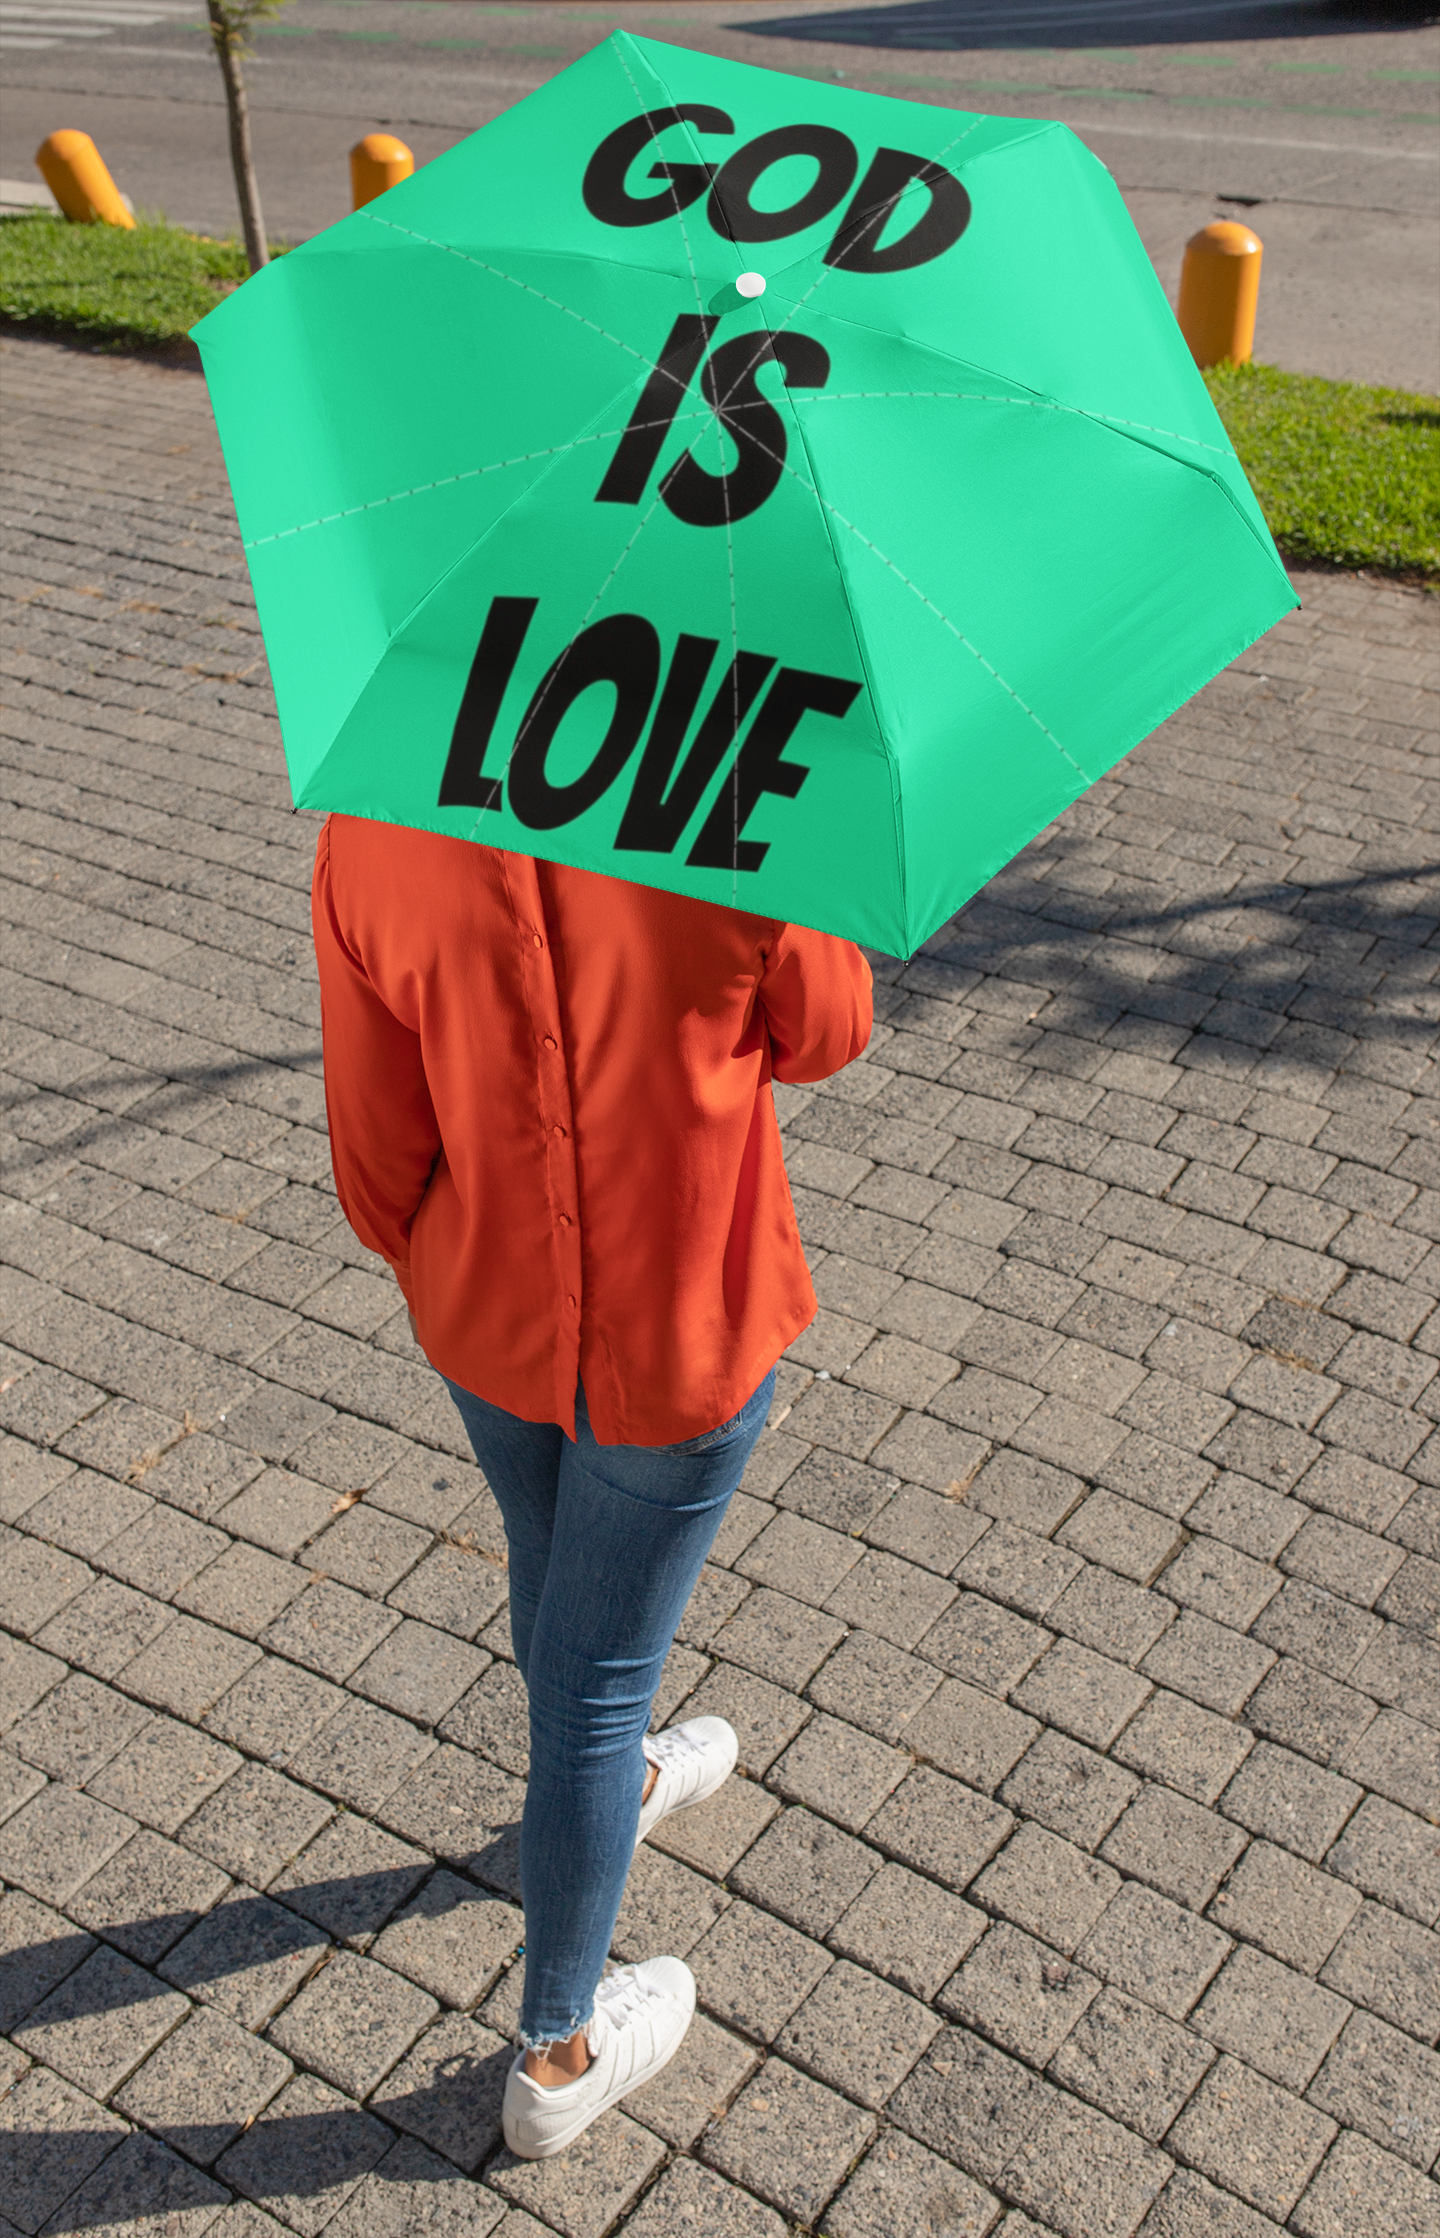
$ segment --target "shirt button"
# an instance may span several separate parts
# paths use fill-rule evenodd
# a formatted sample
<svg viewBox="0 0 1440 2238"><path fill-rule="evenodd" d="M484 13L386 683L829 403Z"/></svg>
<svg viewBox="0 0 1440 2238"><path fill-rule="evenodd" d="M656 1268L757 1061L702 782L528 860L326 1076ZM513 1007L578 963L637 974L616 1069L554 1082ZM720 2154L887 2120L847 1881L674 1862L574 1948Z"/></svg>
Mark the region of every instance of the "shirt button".
<svg viewBox="0 0 1440 2238"><path fill-rule="evenodd" d="M557 1123L552 1127L552 1133L559 1138L564 1138L566 1134L565 1128L561 1125Z"/></svg>
<svg viewBox="0 0 1440 2238"><path fill-rule="evenodd" d="M543 1037L544 1046L548 1049L552 1050L556 1049L558 1045L554 1037L547 1035Z"/></svg>
<svg viewBox="0 0 1440 2238"><path fill-rule="evenodd" d="M572 1294L568 1294L566 1300L567 1305L573 1309L577 1303L576 1297Z"/></svg>
<svg viewBox="0 0 1440 2238"><path fill-rule="evenodd" d="M570 1217L563 1214L559 1216L559 1225L563 1228L569 1228L572 1224Z"/></svg>
<svg viewBox="0 0 1440 2238"><path fill-rule="evenodd" d="M542 949L544 944L542 938L538 933L533 936L533 943L536 949Z"/></svg>

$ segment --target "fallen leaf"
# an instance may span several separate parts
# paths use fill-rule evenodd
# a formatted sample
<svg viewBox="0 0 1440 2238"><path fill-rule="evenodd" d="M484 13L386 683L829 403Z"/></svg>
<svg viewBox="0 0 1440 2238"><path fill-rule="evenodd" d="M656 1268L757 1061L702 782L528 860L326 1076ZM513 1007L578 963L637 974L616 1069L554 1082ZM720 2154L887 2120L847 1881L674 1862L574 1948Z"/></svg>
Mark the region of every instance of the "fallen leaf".
<svg viewBox="0 0 1440 2238"><path fill-rule="evenodd" d="M471 1532L456 1534L442 1529L435 1535L440 1542L465 1552L474 1554L490 1565L508 1570L508 1552L498 1552L482 1546Z"/></svg>

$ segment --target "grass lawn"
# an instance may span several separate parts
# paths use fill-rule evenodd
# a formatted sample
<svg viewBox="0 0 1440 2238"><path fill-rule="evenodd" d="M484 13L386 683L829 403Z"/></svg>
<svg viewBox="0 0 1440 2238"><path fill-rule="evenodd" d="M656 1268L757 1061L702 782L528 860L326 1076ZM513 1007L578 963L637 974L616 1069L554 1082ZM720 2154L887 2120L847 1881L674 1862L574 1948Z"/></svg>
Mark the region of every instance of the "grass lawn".
<svg viewBox="0 0 1440 2238"><path fill-rule="evenodd" d="M1400 391L1329 381L1254 365L1214 367L1204 378L1271 528L1286 558L1440 580L1440 399Z"/></svg>
<svg viewBox="0 0 1440 2238"><path fill-rule="evenodd" d="M204 239L163 223L138 222L132 231L104 225L75 225L43 212L0 217L0 316L9 326L76 336L111 347L174 344L249 272L242 246Z"/></svg>
<svg viewBox="0 0 1440 2238"><path fill-rule="evenodd" d="M1250 365L1217 367L1204 378L1285 557L1440 582L1440 399L1337 382ZM182 344L191 327L247 274L240 245L204 239L163 223L138 223L134 230L71 225L46 213L0 218L0 320L10 327L70 335L115 348Z"/></svg>

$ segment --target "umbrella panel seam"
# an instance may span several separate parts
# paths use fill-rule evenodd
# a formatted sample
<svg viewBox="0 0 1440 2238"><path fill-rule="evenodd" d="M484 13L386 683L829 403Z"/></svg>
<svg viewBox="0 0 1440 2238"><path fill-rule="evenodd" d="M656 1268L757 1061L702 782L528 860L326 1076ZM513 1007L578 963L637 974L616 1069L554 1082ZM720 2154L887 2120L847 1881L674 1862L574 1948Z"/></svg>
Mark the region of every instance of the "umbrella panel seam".
<svg viewBox="0 0 1440 2238"><path fill-rule="evenodd" d="M1176 431L1155 427L1059 400L1033 394L1028 396L980 397L976 400L1032 403L1067 412L1092 420L1097 424L1149 433L1192 444L1226 459L1238 467L1240 462L1232 446L1215 446ZM1006 378L998 369L977 364L934 340L921 340L908 336L903 338L928 355L978 374ZM843 313L827 311L822 315L837 324L857 327L864 333L895 339L895 330ZM946 394L950 392L889 392L898 396ZM969 400L969 392L954 392L965 396Z"/></svg>
<svg viewBox="0 0 1440 2238"><path fill-rule="evenodd" d="M586 327L643 364L652 372L656 370L655 364L640 351L605 328L546 292L490 263L452 245L373 214L369 207L357 215L453 258L471 265L523 291Z"/></svg>
<svg viewBox="0 0 1440 2238"><path fill-rule="evenodd" d="M783 470L815 499L825 514L831 514L852 535L930 611L965 650L1015 702L1021 710L1037 727L1061 756L1078 774L1087 788L1094 780L1033 708L947 614L862 530L829 499L820 491L813 478L808 480L761 439L755 439L758 447L779 464ZM662 503L662 493L658 488L656 495L597 591L579 625L582 629L628 558L643 531ZM856 630L856 639L862 663L869 676L869 666L860 647L859 634L845 581L844 570L837 551L835 556L852 628ZM727 541L731 578L732 612L732 639L735 634L734 597L733 541L730 536L730 524L727 513ZM485 540L497 524L493 525L458 557L453 566L461 566ZM401 633L420 606L424 605L439 587L438 583L391 635L390 643ZM589 438L581 437L549 453L533 454L537 456L561 456ZM809 445L805 443L804 430L797 411L795 415L796 428L805 447L806 457L810 460ZM519 743L518 732L506 761L504 774L508 774L510 763ZM486 812L483 807L468 837L473 839ZM893 770L893 760L882 730L880 739ZM363 685L352 706L352 711L363 695L365 687ZM701 418L707 415L698 413L684 415L685 419ZM371 504L380 505L393 500L375 500ZM870 690L871 703L875 704L873 686ZM453 572L453 568L446 570L445 580ZM1078 408L1054 407L1077 412ZM355 509L362 512L371 508L367 506ZM493 469L478 469L472 471L483 472ZM1004 399L1004 401L1029 401L1023 399L1019 400ZM903 852L902 848L902 883L903 879ZM403 496L418 493L398 493ZM1084 418L1092 415L1078 413ZM836 548L831 538L832 551ZM925 392L901 392L922 394ZM716 421L717 431L720 424Z"/></svg>
<svg viewBox="0 0 1440 2238"><path fill-rule="evenodd" d="M728 480L722 473L721 484L724 504L731 635L731 671L735 720L731 728L737 741L741 723L739 709L739 654L738 615L733 528L729 498ZM731 764L733 850L732 863L732 905L738 906L739 794L739 755L737 750ZM683 210L677 198L675 211L695 293L697 312L703 314L705 308L702 290ZM616 41L614 51L638 104L643 97L625 56L626 35ZM656 497L636 531L636 537L663 498L664 480L657 485ZM724 461L724 433L720 417L713 415L722 468ZM694 153L703 160L703 152L698 145L691 121L688 117L680 119L694 146ZM668 94L672 90L656 71L656 78ZM658 141L659 135L652 125L651 143ZM686 419L703 417L699 412L684 415Z"/></svg>
<svg viewBox="0 0 1440 2238"><path fill-rule="evenodd" d="M636 428L677 424L714 416L706 410L671 415L669 421L641 422L573 437L565 443L479 465L244 541L243 549L250 551L322 527L497 471L565 453L586 444L610 440ZM1187 443L1233 461L1236 454L1174 431L1099 413L1051 399L999 395L987 392L927 391L834 392L813 390L796 401L811 405L844 401L916 400L925 401L977 401L1022 406L1029 409L1057 411L1085 419L1099 426L1148 433ZM746 372L753 370L761 361L758 355Z"/></svg>
<svg viewBox="0 0 1440 2238"><path fill-rule="evenodd" d="M1191 445L1237 464L1237 454L1231 449L1204 443L1201 439L1175 431L1129 420L1049 398L1001 395L988 392L937 391L836 392L825 390L806 392L804 401L809 404L849 401L907 400L976 401L1016 405L1031 409L1056 411L1083 418L1099 426L1152 434Z"/></svg>
<svg viewBox="0 0 1440 2238"><path fill-rule="evenodd" d="M971 115L972 122L928 160L938 164L984 123L1001 121L984 112L963 112ZM833 266L822 264L815 279L775 332L781 331L816 291L830 272L846 270L842 261ZM886 225L924 186L924 181L914 180L895 197L885 221ZM1068 129L1051 120L1039 120L1030 132L1022 136L1020 142L1059 129ZM794 270L796 265L784 266L774 277L777 282L783 280L786 272ZM796 260L796 264L802 264L807 260L803 257Z"/></svg>
<svg viewBox="0 0 1440 2238"><path fill-rule="evenodd" d="M1095 782L1039 715L938 605L811 481L807 482L785 459L779 459L782 469L799 483L893 574L927 608L1016 703L1082 779L1087 788ZM770 450L767 454L778 459L778 454ZM769 450L762 441L757 447Z"/></svg>
<svg viewBox="0 0 1440 2238"><path fill-rule="evenodd" d="M771 327L767 318L767 330L769 339L772 343L776 335L784 332L817 291L833 269L843 269L843 264L832 267L823 262L805 294L796 301L778 325ZM938 164L983 123L991 120L983 113L971 113L972 120L965 130L950 140L931 160ZM886 224L923 185L922 181L914 181L896 196L886 220ZM637 100L641 98L638 87L623 60L618 45L620 39L629 40L630 35L623 32L617 33L617 53ZM693 259L690 255L688 235L684 226L683 213L678 211L687 257L694 275ZM694 145L694 153L703 161L705 152L700 148L692 128L686 119L685 127ZM662 77L657 68L656 76L666 93L673 98L674 88ZM1039 130L1049 130L1057 128L1049 123L1042 123ZM783 277L783 271L793 267L783 267L777 278ZM738 257L740 251L731 238ZM652 140L658 137L652 130ZM699 300L697 276L697 301Z"/></svg>
<svg viewBox="0 0 1440 2238"><path fill-rule="evenodd" d="M339 744L345 725L354 715L387 654L423 610L459 569L469 562L513 509L513 503L461 552L393 628L349 706L347 713L309 782L317 781ZM582 629L620 570L661 501L658 493L594 596L579 625ZM519 743L518 734L506 759L504 775L508 775L511 760ZM468 837L473 839L486 810L482 808ZM533 492L534 483L512 502L517 505Z"/></svg>
<svg viewBox="0 0 1440 2238"><path fill-rule="evenodd" d="M260 537L244 540L243 549L250 551L396 503L518 465L565 455L577 448L623 436L631 427L645 428L712 416L699 412L675 414L665 422L628 422L619 427L574 436L561 444L469 468L282 529Z"/></svg>
<svg viewBox="0 0 1440 2238"><path fill-rule="evenodd" d="M1198 438L1184 435L1177 431L1155 427L1085 407L1038 395L998 397L978 394L972 398L970 392L953 392L969 400L1027 403L1067 412L1090 420L1098 425L1152 434L1187 443L1211 452L1239 467L1238 455L1233 448L1207 444ZM1007 377L995 368L979 366L936 341L904 337L916 348L947 363L999 378ZM863 333L895 339L895 329L873 325L868 321L832 311L825 311L822 316L836 324L858 327ZM898 397L911 395L920 396L944 395L952 392L875 392L893 394ZM815 395L831 393L816 391ZM797 304L788 316L793 316ZM783 325L774 331L783 331Z"/></svg>
<svg viewBox="0 0 1440 2238"><path fill-rule="evenodd" d="M1249 486L1235 450L1206 444L1199 439L1185 436L1176 431L1162 429L1047 398L1001 396L969 392L837 392L813 391L802 402L860 400L868 395L878 399L886 395L895 399L943 399L952 393L956 401L979 401L1021 404L1033 409L1052 410L1079 417L1095 427L1116 432L1123 440L1134 442L1139 434L1150 434L1193 445L1233 464ZM1204 461L1171 456L1173 464L1198 473L1221 492L1252 539L1272 558L1276 558L1273 543L1262 537L1239 503L1229 483ZM1087 784L1096 781L1087 777ZM1140 446L1151 450L1155 446Z"/></svg>
<svg viewBox="0 0 1440 2238"><path fill-rule="evenodd" d="M675 212L696 298L697 312L704 313L703 293L682 206L677 195ZM614 51L637 102L641 101L643 97L626 60L622 45L617 41ZM703 160L703 152L699 147L690 118L679 119L694 145L694 154ZM658 142L659 133L652 124L650 136L652 145ZM658 70L655 75L667 93L671 90L659 76Z"/></svg>
<svg viewBox="0 0 1440 2238"><path fill-rule="evenodd" d="M543 472L518 493L494 520L460 552L424 594L416 599L404 616L388 631L386 641L352 699L343 719L311 778L311 785L321 775L338 745L345 726L353 717L386 656L416 618L456 572L468 562L496 531L517 505L523 503L546 478ZM660 501L658 494L605 580L585 616L586 621L605 590L613 580ZM551 452L538 455L560 458L586 438L579 437Z"/></svg>
<svg viewBox="0 0 1440 2238"><path fill-rule="evenodd" d="M1095 781L1038 714L965 634L923 590L862 531L816 490L819 501L926 607L1015 702L1077 773L1087 788Z"/></svg>
<svg viewBox="0 0 1440 2238"><path fill-rule="evenodd" d="M596 333L648 367L652 374L657 368L656 361L647 358L645 354L559 299L492 264L465 251L380 216L368 207L361 214L372 222L469 264L531 295ZM272 533L267 537L245 542L245 550L256 549L265 544L374 509L391 503L400 502L414 495L424 494L488 472L554 455L575 447L582 442L606 440L604 435L575 438L568 444L467 470L458 475L441 478L383 498L368 500L365 504ZM1083 407L1067 405L1056 400L1006 397L966 392L955 392L956 400L1019 403L1025 403L1034 408L1062 411L1106 425L1154 434L1170 440L1193 443L1196 447L1214 452L1216 456L1234 457L1233 451L1222 451L1216 446L1204 444L1200 439L1185 436L1176 431L1161 429L1122 419L1114 415L1097 414ZM786 330L821 286L831 267L822 264L809 288L790 308L778 326L772 326L767 318L766 347L773 346L774 336ZM947 392L856 392L826 396L825 401L865 400L886 398L892 400L942 398ZM677 207L676 214L698 308L703 309L703 295L683 211ZM972 113L972 120L963 131L945 144L931 160L939 163L985 122L989 121L985 113ZM614 51L637 102L643 98L618 43ZM891 216L920 191L923 182L915 181L895 199ZM703 153L687 120L682 120L687 134L695 142L694 153L703 160ZM1037 126L1038 132L1064 129L1046 119ZM656 71L657 80L668 95L674 90ZM752 372L761 361L761 352L745 371ZM651 141L658 141L659 135L652 128ZM727 541L731 532L727 511ZM686 414L686 419L702 415ZM731 562L733 577L733 550Z"/></svg>
<svg viewBox="0 0 1440 2238"><path fill-rule="evenodd" d="M857 656L865 678L867 696L875 717L876 729L889 772L892 815L900 896L900 914L904 937L908 937L909 923L908 860L904 840L904 818L898 759L885 732L862 628L854 607L842 557L828 518L831 512L844 523L844 518L818 490L818 473L798 407L798 399L789 399L788 388L784 393L792 405L795 428L810 470L810 489L818 505L856 647ZM786 467L794 479L807 486L793 468Z"/></svg>
<svg viewBox="0 0 1440 2238"><path fill-rule="evenodd" d="M588 624L591 617L624 565L635 545L661 502L658 492L597 590L572 634L572 641ZM537 719L543 709L544 703L559 676L561 663L556 660L544 681L539 696L517 728L501 773L501 783L509 777L511 764L533 713ZM498 793L492 802L481 805L474 824L466 835L467 840L474 840L484 816L492 806L498 810Z"/></svg>

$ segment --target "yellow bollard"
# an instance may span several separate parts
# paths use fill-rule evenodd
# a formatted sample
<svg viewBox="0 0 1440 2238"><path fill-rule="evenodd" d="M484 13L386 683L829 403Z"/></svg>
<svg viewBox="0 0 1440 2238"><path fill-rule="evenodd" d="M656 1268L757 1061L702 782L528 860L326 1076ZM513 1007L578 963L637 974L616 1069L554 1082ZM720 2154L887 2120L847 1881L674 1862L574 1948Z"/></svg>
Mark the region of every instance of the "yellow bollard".
<svg viewBox="0 0 1440 2238"><path fill-rule="evenodd" d="M134 219L121 197L90 135L75 129L63 129L49 135L36 152L35 163L68 221L79 223L98 222L127 229L134 227Z"/></svg>
<svg viewBox="0 0 1440 2238"><path fill-rule="evenodd" d="M1227 359L1237 364L1247 362L1252 354L1263 244L1249 227L1233 221L1217 221L1202 228L1186 243L1180 283L1178 322L1198 367L1205 368Z"/></svg>
<svg viewBox="0 0 1440 2238"><path fill-rule="evenodd" d="M350 156L353 207L356 211L414 173L414 158L411 150L398 138L386 133L377 132L368 134L352 148Z"/></svg>

